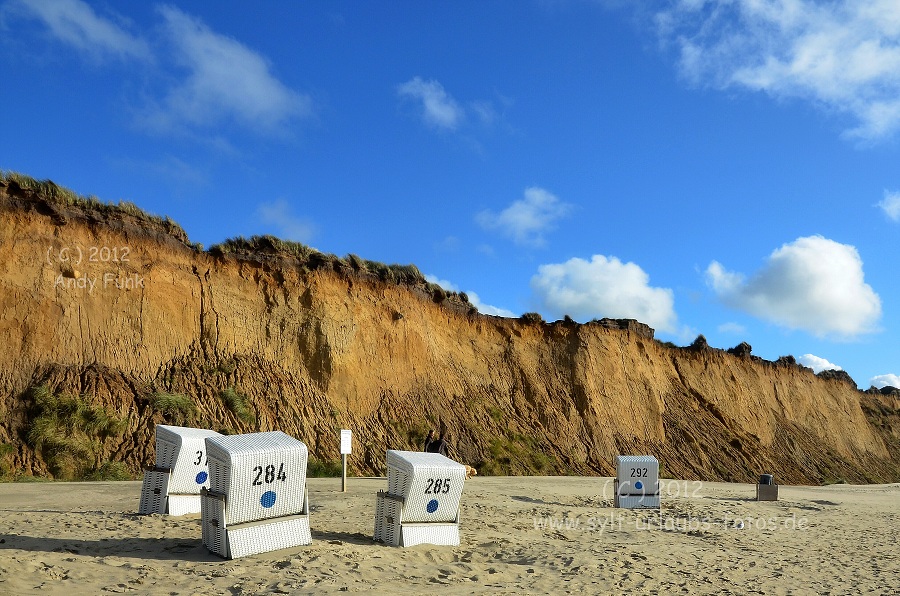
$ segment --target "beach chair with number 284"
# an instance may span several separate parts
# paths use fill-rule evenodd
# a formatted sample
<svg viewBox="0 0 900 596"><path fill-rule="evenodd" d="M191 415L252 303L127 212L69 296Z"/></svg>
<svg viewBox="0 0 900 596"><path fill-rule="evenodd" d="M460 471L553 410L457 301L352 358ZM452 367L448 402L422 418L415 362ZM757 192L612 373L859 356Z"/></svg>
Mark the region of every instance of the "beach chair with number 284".
<svg viewBox="0 0 900 596"><path fill-rule="evenodd" d="M304 443L279 431L207 438L206 445L209 456L210 488L202 490L201 501L202 542L212 552L229 559L312 543L306 482L308 450Z"/></svg>

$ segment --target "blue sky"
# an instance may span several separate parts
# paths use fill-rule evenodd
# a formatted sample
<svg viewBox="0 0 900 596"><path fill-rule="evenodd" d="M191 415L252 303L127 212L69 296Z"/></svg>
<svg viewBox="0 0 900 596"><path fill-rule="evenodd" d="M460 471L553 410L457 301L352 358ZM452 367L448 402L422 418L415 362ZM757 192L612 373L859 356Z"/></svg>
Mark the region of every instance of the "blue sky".
<svg viewBox="0 0 900 596"><path fill-rule="evenodd" d="M685 345L702 332L712 346L728 348L746 340L765 359L791 354L815 369L841 367L862 387L900 384L898 249L900 216L900 4L892 0L673 0L665 2L554 0L479 2L273 2L254 5L233 1L173 3L0 0L0 125L0 168L29 174L108 201L126 200L181 223L192 240L208 246L230 237L269 233L342 256L352 253L386 263L414 263L435 282L468 294L483 312L511 316L537 310L548 320L634 317L655 327L659 339Z"/></svg>

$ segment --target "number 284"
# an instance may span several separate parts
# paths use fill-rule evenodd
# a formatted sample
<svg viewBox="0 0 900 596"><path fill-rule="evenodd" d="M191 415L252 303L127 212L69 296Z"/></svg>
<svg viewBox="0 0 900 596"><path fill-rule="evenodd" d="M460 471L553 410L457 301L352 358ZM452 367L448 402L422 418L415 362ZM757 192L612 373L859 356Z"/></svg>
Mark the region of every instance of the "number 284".
<svg viewBox="0 0 900 596"><path fill-rule="evenodd" d="M257 486L264 484L262 483L270 484L274 482L275 480L286 481L286 474L284 470L284 465L282 462L276 471L276 467L273 465L268 465L264 468L261 466L256 466L252 469L255 475L252 485Z"/></svg>

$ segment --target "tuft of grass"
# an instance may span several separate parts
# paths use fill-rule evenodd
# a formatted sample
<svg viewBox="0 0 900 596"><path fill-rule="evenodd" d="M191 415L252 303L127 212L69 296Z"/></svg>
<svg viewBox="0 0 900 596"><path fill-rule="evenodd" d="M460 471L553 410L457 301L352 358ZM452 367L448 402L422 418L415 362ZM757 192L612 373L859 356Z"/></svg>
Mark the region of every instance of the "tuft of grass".
<svg viewBox="0 0 900 596"><path fill-rule="evenodd" d="M230 411L234 413L237 418L249 425L256 424L256 418L247 406L246 397L236 391L233 386L225 389L220 392L220 397Z"/></svg>
<svg viewBox="0 0 900 596"><path fill-rule="evenodd" d="M0 481L4 481L9 480L12 474L12 469L8 461L9 457L13 455L16 450L13 445L5 443L0 443Z"/></svg>
<svg viewBox="0 0 900 596"><path fill-rule="evenodd" d="M543 317L539 313L535 312L528 312L520 316L520 320L526 323L535 324L544 322Z"/></svg>
<svg viewBox="0 0 900 596"><path fill-rule="evenodd" d="M346 256L345 259L349 265L354 271L361 272L367 272L367 266L366 261L357 255L351 253Z"/></svg>
<svg viewBox="0 0 900 596"><path fill-rule="evenodd" d="M76 207L91 211L107 214L126 214L132 216L141 221L150 223L164 230L171 235L187 243L187 234L180 226L168 217L161 217L149 214L132 203L127 201L120 201L116 204L104 202L93 196L82 196L67 188L58 185L50 180L39 180L17 172L0 170L0 180L10 186L16 186L24 190L33 192L38 196L57 205Z"/></svg>
<svg viewBox="0 0 900 596"><path fill-rule="evenodd" d="M283 240L271 235L255 235L248 238L238 236L210 246L208 253L216 255L284 255L296 258L300 266L308 270L329 269L336 271L353 272L375 276L382 281L389 283L413 285L424 285L428 283L416 264L388 264L364 259L354 254L349 254L343 259L333 254L321 252L301 243Z"/></svg>
<svg viewBox="0 0 900 596"><path fill-rule="evenodd" d="M180 417L188 419L197 413L197 407L190 397L183 394L176 393L156 392L150 396L150 403L155 410L169 416Z"/></svg>
<svg viewBox="0 0 900 596"><path fill-rule="evenodd" d="M272 235L254 235L248 239L242 236L235 237L210 246L209 252L215 254L225 254L246 255L259 253L272 254L283 254L293 256L302 262L306 262L313 253L319 253L314 249L302 243L282 240Z"/></svg>
<svg viewBox="0 0 900 596"><path fill-rule="evenodd" d="M88 481L128 481L134 479L134 475L131 473L123 462L106 461L97 466L82 478Z"/></svg>
<svg viewBox="0 0 900 596"><path fill-rule="evenodd" d="M330 460L326 461L309 458L307 465L307 477L310 478L337 477L341 477L343 469L341 460Z"/></svg>
<svg viewBox="0 0 900 596"><path fill-rule="evenodd" d="M27 441L44 459L55 477L70 479L80 478L99 465L98 459L104 440L122 433L125 425L123 421L102 407L90 405L84 396L56 395L44 384L30 389L29 394L34 403L34 416L26 434Z"/></svg>
<svg viewBox="0 0 900 596"><path fill-rule="evenodd" d="M404 265L396 264L392 264L387 266L392 273L395 282L401 284L413 285L425 282L425 278L417 266L413 264Z"/></svg>
<svg viewBox="0 0 900 596"><path fill-rule="evenodd" d="M232 373L236 370L237 366L234 360L227 360L219 363L216 369L219 372L227 375Z"/></svg>
<svg viewBox="0 0 900 596"><path fill-rule="evenodd" d="M480 475L509 475L522 474L541 475L552 474L559 468L558 463L555 459L545 454L539 441L532 437L517 433L513 433L508 436L498 437L492 440L489 449L489 458L476 466Z"/></svg>
<svg viewBox="0 0 900 596"><path fill-rule="evenodd" d="M18 483L30 483L49 482L50 479L37 476L29 475L23 475L14 477L14 481Z"/></svg>

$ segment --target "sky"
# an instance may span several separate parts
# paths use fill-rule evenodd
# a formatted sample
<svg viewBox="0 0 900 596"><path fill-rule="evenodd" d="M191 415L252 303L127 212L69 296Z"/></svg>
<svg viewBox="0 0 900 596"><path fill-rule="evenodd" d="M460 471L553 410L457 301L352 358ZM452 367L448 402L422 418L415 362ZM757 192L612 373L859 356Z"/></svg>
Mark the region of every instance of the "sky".
<svg viewBox="0 0 900 596"><path fill-rule="evenodd" d="M172 3L63 0L0 0L0 168L44 179L108 202L129 201L154 214L169 216L205 247L238 236L270 234L334 254L416 266L447 290L464 291L483 313L514 317L536 311L546 319L635 318L654 327L658 339L686 346L702 333L713 347L728 348L747 341L756 355L771 360L790 354L812 369L841 368L862 388L900 385L898 250L900 222L900 6L895 0L543 0L254 3L225 0Z"/></svg>

